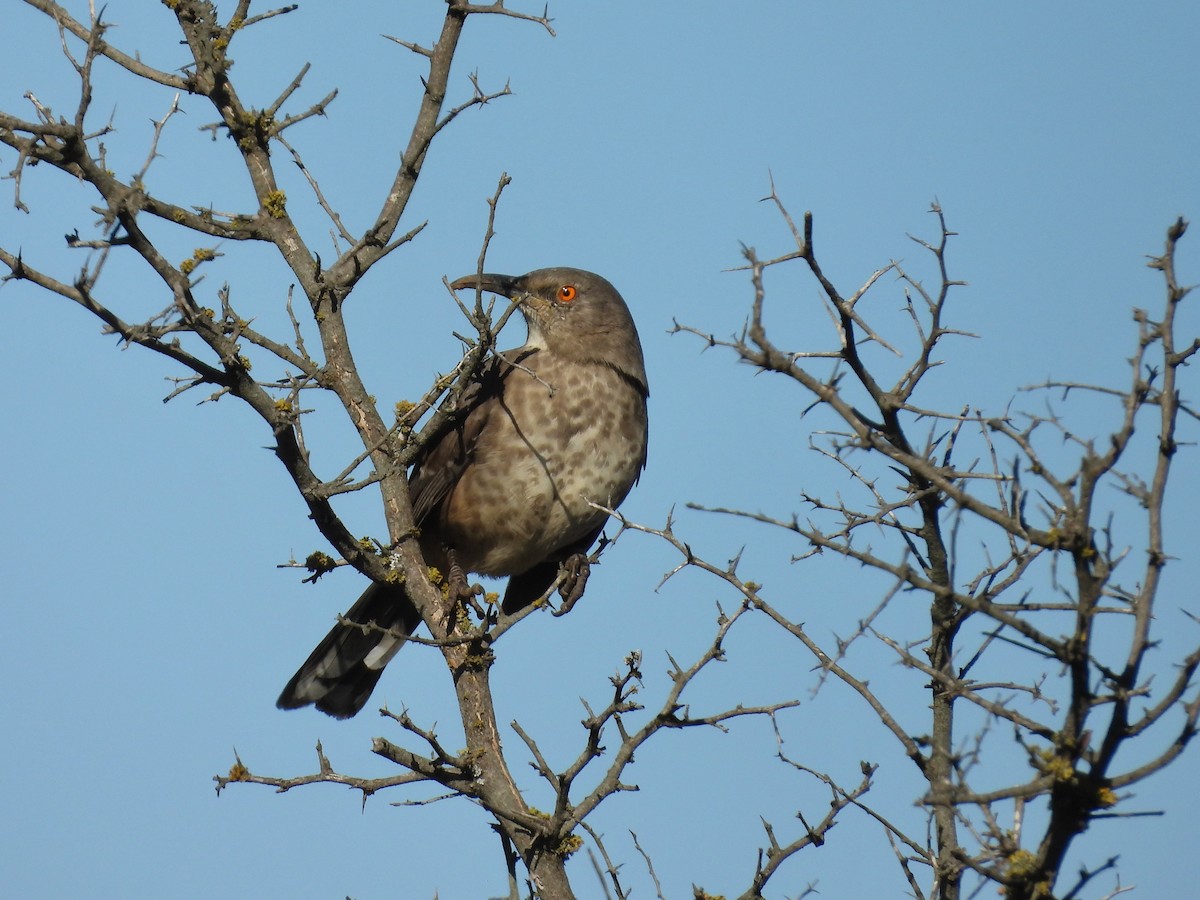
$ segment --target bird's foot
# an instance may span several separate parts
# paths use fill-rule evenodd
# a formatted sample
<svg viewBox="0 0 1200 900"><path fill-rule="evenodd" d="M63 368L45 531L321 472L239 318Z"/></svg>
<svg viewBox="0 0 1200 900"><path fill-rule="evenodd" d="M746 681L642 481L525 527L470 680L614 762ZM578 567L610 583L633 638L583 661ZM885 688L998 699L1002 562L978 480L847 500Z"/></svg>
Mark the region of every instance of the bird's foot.
<svg viewBox="0 0 1200 900"><path fill-rule="evenodd" d="M482 596L484 592L482 586L478 584L470 584L463 569L459 566L452 550L449 554L450 565L446 580L447 604L449 610L470 606L482 617L482 610L474 599L478 596Z"/></svg>
<svg viewBox="0 0 1200 900"><path fill-rule="evenodd" d="M567 614L583 595L590 572L590 564L586 553L576 553L566 559L561 565L558 577L558 589L562 604L553 614L558 617Z"/></svg>

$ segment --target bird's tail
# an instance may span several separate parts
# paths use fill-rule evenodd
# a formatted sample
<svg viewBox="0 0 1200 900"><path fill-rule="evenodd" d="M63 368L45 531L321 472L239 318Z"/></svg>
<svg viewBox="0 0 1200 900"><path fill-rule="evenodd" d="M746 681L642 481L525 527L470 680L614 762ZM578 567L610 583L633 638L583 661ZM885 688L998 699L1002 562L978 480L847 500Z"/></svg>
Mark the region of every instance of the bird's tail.
<svg viewBox="0 0 1200 900"><path fill-rule="evenodd" d="M314 704L321 711L338 718L350 718L362 709L378 681L384 668L420 623L419 613L401 585L372 584L346 614L345 618L366 628L339 622L317 646L285 687L277 701L277 708L292 709Z"/></svg>

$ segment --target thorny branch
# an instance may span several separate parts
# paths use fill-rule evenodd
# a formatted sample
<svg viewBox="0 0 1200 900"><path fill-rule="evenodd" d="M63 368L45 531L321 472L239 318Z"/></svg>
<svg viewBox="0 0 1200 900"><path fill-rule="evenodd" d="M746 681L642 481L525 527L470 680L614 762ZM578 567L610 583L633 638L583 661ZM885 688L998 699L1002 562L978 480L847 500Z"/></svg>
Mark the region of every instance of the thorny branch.
<svg viewBox="0 0 1200 900"><path fill-rule="evenodd" d="M425 65L419 107L390 183L380 195L374 222L359 234L351 230L317 171L308 165L296 127L335 115L336 88L305 99L312 69L304 63L263 110L245 103L232 67L241 32L297 9L294 5L252 16L250 0L239 0L226 20L209 1L179 0L170 4L187 59L179 74L159 70L111 44L99 11L82 23L51 2L28 0L55 22L78 84L79 102L64 119L30 93L31 117L0 113L0 142L16 153L14 203L22 210L21 182L34 165L59 171L88 186L98 198L99 236L70 236L69 246L91 255L74 281L56 278L39 261L0 246L9 279L28 282L89 310L126 343L141 345L185 367L166 400L207 386L207 400L235 397L253 409L274 438L275 449L334 553L313 552L301 565L315 578L346 564L377 581L401 576L426 619L429 635L407 638L442 651L454 676L467 747L452 753L433 728L422 727L403 712L380 711L419 747L379 737L371 749L403 771L388 778L359 778L336 771L318 743L316 772L291 778L253 774L238 757L228 773L215 779L219 792L233 782L268 785L281 792L316 783L342 783L368 797L384 789L436 788L434 796L409 796L398 802L413 805L453 796L467 798L494 817L514 882L519 859L542 897L570 896L563 864L585 832L605 859L618 895L624 895L604 842L585 820L612 794L637 788L625 780L637 750L662 730L708 727L724 730L735 718L776 715L794 701L694 712L684 696L700 672L725 659L724 640L749 607L720 614L711 644L687 666L671 662L660 704L647 712L637 698L645 687L636 651L612 680L612 697L595 709L585 702L581 750L563 765L545 756L532 733L512 722L540 777L554 790L554 810L543 814L525 803L503 755L487 666L497 641L518 621L550 606L550 594L515 616L501 616L493 604L471 600L461 616L443 617L441 593L430 581L415 540L405 472L422 447L454 424L464 392L515 306L499 312L478 293L472 306L448 291L470 325L459 363L414 402L400 402L387 420L359 376L343 313L355 287L384 258L419 235L426 222L401 227L433 140L462 114L507 96L511 89L486 90L475 73L468 76L470 92L460 103L448 103L451 65L466 21L476 13L534 22L552 35L551 18L508 9L503 2L483 4L449 0L439 35L427 42L392 39L417 55ZM232 174L254 192L255 207L223 211L163 197L152 181L161 140L180 114L199 107L212 119L201 130L236 149ZM145 159L128 179L118 172L100 139L117 126L93 124L93 69L99 60L175 92L164 113L154 120ZM204 279L220 266L224 241L249 242L279 254L294 280L285 300L290 333L271 335L229 283L209 292ZM101 291L101 273L114 253L137 257L156 281L165 307L146 321L129 321ZM318 467L305 434L313 413L312 390L334 397L344 409L363 448L346 461ZM317 254L281 188L280 159L298 171L328 226L332 257ZM336 497L370 487L380 492L389 534L384 538L356 538L331 503ZM166 226L205 236L207 242L182 261L172 261L154 237ZM502 192L511 179L503 174L491 199L478 268L482 272ZM594 562L615 537L592 551Z"/></svg>
<svg viewBox="0 0 1200 900"><path fill-rule="evenodd" d="M1186 654L1163 686L1144 673L1167 551L1163 510L1171 464L1177 459L1177 414L1192 415L1179 390L1179 371L1200 349L1200 338L1177 344L1176 311L1188 292L1175 277L1176 247L1187 226L1181 219L1168 230L1165 252L1148 264L1165 278L1166 300L1160 317L1135 309L1137 340L1124 389L1051 380L1044 386L1096 392L1120 401L1110 432L1082 438L1053 413L988 415L961 404L951 413L916 404L945 337L965 334L946 325L951 289L964 285L950 276L946 251L952 236L940 207L932 206L941 232L935 241L913 238L935 262L938 287L932 290L896 262L874 273L849 298L840 293L816 260L811 213L798 228L772 188L771 196L792 234L796 249L765 261L744 249L754 293L748 325L740 336L725 340L680 324L675 327L793 381L810 398L840 422L810 447L847 472L862 490L863 501L829 500L802 490L810 518L689 504L707 512L744 518L794 534L802 547L794 561L830 551L891 577L895 586L852 636L828 652L756 583L697 557L668 523L661 530L628 524L668 541L684 558L667 576L695 567L720 578L793 637L816 659L822 680L831 675L856 692L929 784L921 803L933 826L930 840L919 840L855 798L852 803L883 825L893 846L905 845L933 870L928 894L898 849L908 888L918 895L954 900L967 892L963 875L972 872L1002 886L1006 897L1051 900L1067 850L1094 819L1125 815L1115 789L1135 784L1176 760L1195 734L1200 703L1194 680L1200 647ZM832 312L835 347L786 351L772 343L765 326L765 271L796 260L805 264ZM890 649L903 666L922 675L932 698L930 720L915 723L888 706L847 663L848 644L865 636ZM865 348L895 349L869 322L866 299L889 270L897 276L917 347L900 376L886 389ZM931 630L913 637L885 633L872 624L895 596L917 592L929 598ZM1138 511L1119 514L1141 524L1145 563L1119 582L1117 566L1134 566L1130 550L1113 540L1112 485L1138 501ZM1012 752L991 724L1006 722L1032 769L1026 781L983 788L974 786L995 776L983 762ZM795 849L783 847L769 829L770 846L745 897L757 897L764 882ZM1116 763L1120 747L1138 737L1144 764L1122 770ZM1048 813L1039 835L1033 835L1021 812L1037 801ZM1156 435L1151 452L1138 457L1134 434L1149 427ZM967 752L955 737L955 724L977 728ZM1062 599L1039 600L1038 580L1045 580ZM959 548L967 529L977 536L979 552ZM956 648L970 635L977 647L961 660ZM1081 876L1070 897L1112 861ZM1113 654L1114 637L1124 636L1125 652ZM863 530L896 540L878 545ZM1007 827L1002 804L1016 804Z"/></svg>
<svg viewBox="0 0 1200 900"><path fill-rule="evenodd" d="M425 223L401 227L433 140L461 114L506 96L510 88L487 92L472 74L467 99L449 106L450 73L464 26L476 13L532 21L553 34L548 14L532 15L494 4L446 3L440 32L421 53L426 69L409 135L389 183L379 193L374 221L360 233L350 231L315 171L305 164L296 126L332 115L337 90L304 101L310 68L304 64L264 110L245 103L233 66L241 33L297 9L289 6L251 15L251 0L238 0L224 20L210 1L178 0L165 4L173 14L186 64L169 73L110 43L108 26L93 4L89 21L76 20L54 1L27 0L54 22L77 82L78 103L63 117L29 93L30 115L0 114L0 143L14 152L14 204L25 211L20 185L35 165L64 173L93 191L100 220L97 238L70 235L69 246L90 254L78 277L63 280L13 247L0 247L8 281L22 280L85 308L126 343L141 345L185 367L168 399L208 385L210 401L234 396L253 409L273 437L276 454L295 483L334 556L316 552L306 562L315 576L343 562L376 581L402 576L414 603L425 612L432 638L457 673L483 640L495 640L505 627L501 622L461 642L441 615L441 598L417 549L405 472L422 445L452 424L463 387L488 353L507 314L494 323L490 309L479 306L468 316L474 334L452 374L437 378L418 402L397 404L395 419L386 419L360 378L343 314L353 290L375 265L419 235ZM428 744L430 753L418 754L379 738L374 750L409 770L397 778L358 780L336 774L318 749L319 773L297 779L258 779L238 763L219 786L238 780L270 784L281 790L321 780L355 785L367 796L380 788L429 781L470 798L495 815L505 840L550 897L568 894L562 859L537 844L546 828L521 800L500 747L485 666L456 678L463 722L471 722L466 752L448 755L432 735L402 716L395 721ZM260 245L283 259L308 312L286 303L293 334L273 337L238 309L234 287L222 286L207 306L203 275L218 266L219 245L201 247L181 262L172 261L154 237L165 229ZM251 208L219 212L207 204L185 205L161 197L150 179L161 138L179 112L201 108L216 119L203 130L227 138L235 159L234 168L208 174L248 185L256 201ZM101 140L116 124L94 124L93 69L110 62L127 77L165 86L175 93L165 114L155 120L144 164L129 178L121 176ZM317 467L303 427L313 405L302 402L314 389L337 399L361 443L362 452L348 461ZM106 300L99 277L113 254L136 257L155 281L166 309L141 322L118 311L118 291ZM328 261L315 252L282 190L278 160L297 167L332 228L334 255ZM331 499L369 486L379 491L388 532L383 539L355 538Z"/></svg>

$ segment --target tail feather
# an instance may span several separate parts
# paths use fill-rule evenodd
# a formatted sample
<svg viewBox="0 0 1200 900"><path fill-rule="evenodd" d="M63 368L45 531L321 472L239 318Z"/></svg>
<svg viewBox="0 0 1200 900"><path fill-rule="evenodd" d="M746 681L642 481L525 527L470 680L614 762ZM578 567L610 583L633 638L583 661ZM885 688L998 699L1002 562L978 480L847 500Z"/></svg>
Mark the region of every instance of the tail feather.
<svg viewBox="0 0 1200 900"><path fill-rule="evenodd" d="M285 687L277 701L277 708L292 709L312 704L319 710L337 718L350 718L362 709L378 681L386 664L406 642L405 638L338 623L317 646ZM360 624L371 624L407 635L411 634L421 622L419 614L401 585L372 584L346 614L345 618Z"/></svg>

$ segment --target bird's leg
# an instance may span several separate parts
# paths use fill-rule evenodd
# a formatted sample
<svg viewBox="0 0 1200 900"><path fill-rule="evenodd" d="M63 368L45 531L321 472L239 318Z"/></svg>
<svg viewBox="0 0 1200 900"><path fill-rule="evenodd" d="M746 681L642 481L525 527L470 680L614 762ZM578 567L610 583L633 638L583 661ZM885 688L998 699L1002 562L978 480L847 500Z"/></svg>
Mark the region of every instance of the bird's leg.
<svg viewBox="0 0 1200 900"><path fill-rule="evenodd" d="M469 604L475 606L474 597L483 593L482 585L472 585L468 583L465 572L457 562L455 550L447 548L447 556L449 567L446 581L448 608L453 609L458 606Z"/></svg>
<svg viewBox="0 0 1200 900"><path fill-rule="evenodd" d="M464 616L463 611L463 598L470 595L470 588L463 570L457 561L455 551L451 548L446 548L446 554L448 565L444 586L445 596L444 616L446 624L452 631L457 629L450 623L460 622Z"/></svg>
<svg viewBox="0 0 1200 900"><path fill-rule="evenodd" d="M567 614L583 595L590 572L590 564L586 553L580 552L572 555L561 563L558 579L558 589L562 603L553 615L558 616Z"/></svg>

